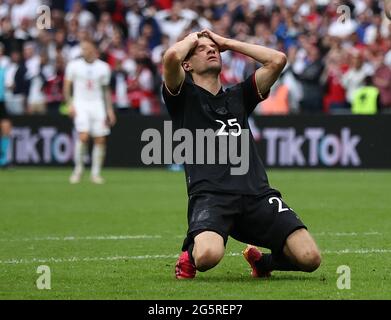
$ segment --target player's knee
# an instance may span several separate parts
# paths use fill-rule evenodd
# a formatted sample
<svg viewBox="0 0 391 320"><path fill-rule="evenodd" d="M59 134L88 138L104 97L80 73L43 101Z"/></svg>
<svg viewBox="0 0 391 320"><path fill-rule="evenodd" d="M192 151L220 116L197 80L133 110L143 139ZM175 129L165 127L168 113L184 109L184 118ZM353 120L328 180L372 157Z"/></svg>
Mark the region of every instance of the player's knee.
<svg viewBox="0 0 391 320"><path fill-rule="evenodd" d="M318 269L321 263L321 257L320 252L316 249L311 249L307 250L304 250L303 252L298 259L298 261L302 270L303 271L308 272L312 272Z"/></svg>
<svg viewBox="0 0 391 320"><path fill-rule="evenodd" d="M198 270L202 272L210 269L217 265L223 257L224 251L219 248L206 247L208 248L204 248L201 250L197 250L196 254L194 256L195 264Z"/></svg>
<svg viewBox="0 0 391 320"><path fill-rule="evenodd" d="M87 134L80 134L79 136L79 140L83 143L88 143L89 137Z"/></svg>
<svg viewBox="0 0 391 320"><path fill-rule="evenodd" d="M94 143L98 145L104 145L106 141L105 138L106 137L96 137L98 138L94 138Z"/></svg>

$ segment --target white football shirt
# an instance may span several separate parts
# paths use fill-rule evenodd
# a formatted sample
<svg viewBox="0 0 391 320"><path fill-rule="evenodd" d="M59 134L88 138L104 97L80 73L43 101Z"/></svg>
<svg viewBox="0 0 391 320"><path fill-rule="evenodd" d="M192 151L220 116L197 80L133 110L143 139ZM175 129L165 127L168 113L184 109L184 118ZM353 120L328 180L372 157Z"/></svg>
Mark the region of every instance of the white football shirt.
<svg viewBox="0 0 391 320"><path fill-rule="evenodd" d="M73 103L76 108L84 108L90 106L104 106L104 92L102 87L109 85L111 73L109 65L104 61L97 59L91 63L86 62L84 58L79 58L68 63L65 74L65 78L73 83Z"/></svg>

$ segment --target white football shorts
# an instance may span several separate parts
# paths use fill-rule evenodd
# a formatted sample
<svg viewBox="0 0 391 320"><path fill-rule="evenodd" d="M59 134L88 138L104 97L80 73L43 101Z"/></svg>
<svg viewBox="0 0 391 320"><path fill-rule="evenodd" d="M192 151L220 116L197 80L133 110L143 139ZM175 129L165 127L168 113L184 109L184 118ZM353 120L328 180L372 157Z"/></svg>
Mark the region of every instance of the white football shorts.
<svg viewBox="0 0 391 320"><path fill-rule="evenodd" d="M76 131L80 133L83 132L87 132L92 137L101 137L106 136L110 134L110 130L109 126L107 122L107 117L104 108L81 107L77 107L75 110L75 114L74 123Z"/></svg>

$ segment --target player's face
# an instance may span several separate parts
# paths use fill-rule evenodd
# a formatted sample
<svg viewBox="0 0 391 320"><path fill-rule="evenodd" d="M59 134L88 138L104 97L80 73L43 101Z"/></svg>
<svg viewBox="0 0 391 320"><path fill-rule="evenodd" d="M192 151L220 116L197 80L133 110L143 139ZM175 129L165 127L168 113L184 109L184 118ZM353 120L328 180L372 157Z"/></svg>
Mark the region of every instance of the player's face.
<svg viewBox="0 0 391 320"><path fill-rule="evenodd" d="M221 56L218 47L211 39L204 37L198 39L198 44L193 54L188 62L190 67L195 73L200 74L208 72L213 72L220 73L221 69Z"/></svg>
<svg viewBox="0 0 391 320"><path fill-rule="evenodd" d="M82 42L81 46L82 54L83 58L87 61L91 61L95 60L96 56L96 50L93 44L92 44L88 42Z"/></svg>

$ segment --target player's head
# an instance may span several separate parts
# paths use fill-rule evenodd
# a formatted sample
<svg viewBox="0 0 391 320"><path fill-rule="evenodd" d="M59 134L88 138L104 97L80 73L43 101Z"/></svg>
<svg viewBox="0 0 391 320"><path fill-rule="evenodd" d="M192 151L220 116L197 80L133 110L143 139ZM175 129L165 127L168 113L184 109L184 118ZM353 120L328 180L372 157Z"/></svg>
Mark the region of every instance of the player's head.
<svg viewBox="0 0 391 320"><path fill-rule="evenodd" d="M363 62L363 57L361 53L359 52L353 52L350 60L351 64L354 69L359 69L362 67L364 60Z"/></svg>
<svg viewBox="0 0 391 320"><path fill-rule="evenodd" d="M364 81L364 85L367 86L372 86L373 84L373 80L371 76L366 76L368 77L365 77Z"/></svg>
<svg viewBox="0 0 391 320"><path fill-rule="evenodd" d="M96 46L94 42L89 40L82 40L80 44L82 53L82 57L88 62L92 62L98 57L97 50Z"/></svg>
<svg viewBox="0 0 391 320"><path fill-rule="evenodd" d="M183 63L184 70L191 73L195 73L201 75L207 73L214 73L217 75L220 73L222 65L220 52L217 44L205 33L201 33L199 37L197 46L192 50L188 54Z"/></svg>

